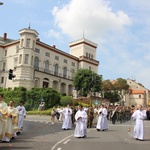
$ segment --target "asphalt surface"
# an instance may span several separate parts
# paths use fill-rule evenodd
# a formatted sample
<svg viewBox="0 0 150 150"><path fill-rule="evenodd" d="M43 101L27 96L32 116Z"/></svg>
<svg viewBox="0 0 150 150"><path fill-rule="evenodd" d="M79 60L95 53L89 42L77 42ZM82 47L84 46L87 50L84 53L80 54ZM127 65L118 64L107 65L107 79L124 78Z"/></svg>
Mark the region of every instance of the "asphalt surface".
<svg viewBox="0 0 150 150"><path fill-rule="evenodd" d="M28 115L26 119L24 121L24 127L23 132L14 139L9 143L0 143L0 150L71 150L110 150L142 150L149 150L150 148L150 121L144 121L145 133L144 138L145 136L145 141L136 141L132 136L132 130L128 133L128 128L134 129L133 128L134 123L129 121L129 122L121 124L117 123L114 125L109 122L109 130L105 132L97 132L95 128L88 129L88 134L87 138L83 139L78 139L73 137L74 129L65 131L61 129L62 123L58 122L57 119L54 125L53 126L50 122L50 116L46 116L42 115L41 116L33 115Z"/></svg>

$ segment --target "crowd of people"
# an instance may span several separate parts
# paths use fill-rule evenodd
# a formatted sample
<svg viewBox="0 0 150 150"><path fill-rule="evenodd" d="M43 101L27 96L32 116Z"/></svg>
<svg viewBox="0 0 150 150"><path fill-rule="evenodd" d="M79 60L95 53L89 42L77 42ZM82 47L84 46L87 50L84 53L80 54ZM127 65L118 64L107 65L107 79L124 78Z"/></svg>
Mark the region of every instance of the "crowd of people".
<svg viewBox="0 0 150 150"><path fill-rule="evenodd" d="M62 122L62 129L64 130L68 130L72 129L73 125L75 125L74 136L74 137L79 138L83 138L87 137L87 128L96 128L97 132L108 130L109 126L108 125L108 121L112 122L112 124L116 124L116 122L121 123L128 122L126 121L132 120L130 119L135 120L134 130L134 134L133 137L137 140L143 141L144 139L144 127L143 120L148 119L146 120L150 120L150 107L147 107L143 108L142 105L136 106L138 107L133 106L129 107L130 106L114 106L110 105L108 106L102 103L101 105L84 107L81 105L74 107L72 107L68 105L64 108L59 106L57 108L53 107L51 113L51 122L53 125L55 121L55 117L60 122ZM14 105L14 101L12 100L11 99L8 105L4 102L3 98L3 94L0 94L0 141L3 142L10 142L10 141L21 133L23 129L23 125L24 119L26 116L26 110L24 106L23 105L23 101L20 101L20 103L16 108Z"/></svg>
<svg viewBox="0 0 150 150"><path fill-rule="evenodd" d="M136 106L138 107L133 106L129 107L130 106L107 106L104 104L100 104L102 105L91 107L93 106L86 107L82 107L84 106L80 105L76 107L72 107L68 106L64 108L60 107L56 108L54 107L51 115L53 115L52 124L54 124L54 119L56 115L57 120L62 122L62 128L63 130L67 130L72 129L72 125L75 124L74 137L81 138L85 138L87 135L87 128L90 128L95 127L98 132L108 130L108 121L112 122L112 124L113 124L117 123L115 122L122 123L126 122L130 120L135 120L134 133L133 137L138 140L142 141L144 138L144 129L143 120L148 119L146 120L150 120L150 107L147 107L143 108L142 105Z"/></svg>
<svg viewBox="0 0 150 150"><path fill-rule="evenodd" d="M3 94L0 94L0 141L3 142L9 142L18 135L22 132L23 128L23 123L24 119L26 116L26 110L24 106L23 105L23 101L20 101L19 105L16 108L14 105L14 101L12 100L11 99L8 105L4 102L3 98Z"/></svg>

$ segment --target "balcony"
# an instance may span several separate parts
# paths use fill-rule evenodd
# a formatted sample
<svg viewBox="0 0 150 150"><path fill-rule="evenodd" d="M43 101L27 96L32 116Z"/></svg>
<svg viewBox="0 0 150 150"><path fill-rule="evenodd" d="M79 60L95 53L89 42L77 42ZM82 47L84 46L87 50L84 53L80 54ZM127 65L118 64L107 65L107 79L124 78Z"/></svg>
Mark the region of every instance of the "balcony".
<svg viewBox="0 0 150 150"><path fill-rule="evenodd" d="M73 80L73 77L69 76L65 75L67 74L61 74L63 73L56 72L52 70L50 70L36 66L34 66L35 71L37 71L47 74L55 76L60 77L64 79Z"/></svg>
<svg viewBox="0 0 150 150"><path fill-rule="evenodd" d="M82 60L88 61L95 64L99 64L99 61L95 60L95 59L84 56L80 56L79 58L80 62Z"/></svg>

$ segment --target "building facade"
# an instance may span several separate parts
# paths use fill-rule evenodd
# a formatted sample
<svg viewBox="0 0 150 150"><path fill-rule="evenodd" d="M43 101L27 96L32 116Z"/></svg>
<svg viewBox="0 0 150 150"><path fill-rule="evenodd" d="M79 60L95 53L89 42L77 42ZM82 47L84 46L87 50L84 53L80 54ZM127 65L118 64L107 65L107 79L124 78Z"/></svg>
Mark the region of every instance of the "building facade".
<svg viewBox="0 0 150 150"><path fill-rule="evenodd" d="M150 105L150 91L142 85L138 83L134 80L130 79L127 79L127 83L129 86L129 91L128 93L124 95L124 100L127 106L128 105L141 105L146 106Z"/></svg>
<svg viewBox="0 0 150 150"><path fill-rule="evenodd" d="M73 83L73 78L77 70L82 68L86 69L90 69L97 73L98 71L99 61L96 60L96 54L97 44L91 41L84 38L69 44L70 50L70 54L67 53L58 49L57 49L55 45L51 46L45 43L41 42L38 36L39 34L35 29L25 28L19 31L20 36L20 40L14 40L7 38L7 33L4 33L4 37L0 37L0 87L5 88L11 88L18 87L22 86L28 89L35 87L39 87L40 88L45 87L49 87L53 88L62 94L65 93L68 95L72 94L73 88L74 90ZM15 76L11 81L8 77L9 69L12 69Z"/></svg>

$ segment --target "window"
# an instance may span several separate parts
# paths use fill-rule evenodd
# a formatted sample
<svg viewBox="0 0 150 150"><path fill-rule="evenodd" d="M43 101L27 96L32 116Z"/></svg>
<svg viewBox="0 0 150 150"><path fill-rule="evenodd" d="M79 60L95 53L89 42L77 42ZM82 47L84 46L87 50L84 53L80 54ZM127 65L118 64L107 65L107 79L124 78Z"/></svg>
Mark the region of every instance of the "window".
<svg viewBox="0 0 150 150"><path fill-rule="evenodd" d="M27 64L28 64L29 56L29 54L25 54L25 58L24 63Z"/></svg>
<svg viewBox="0 0 150 150"><path fill-rule="evenodd" d="M30 39L27 39L26 43L26 47L30 47Z"/></svg>
<svg viewBox="0 0 150 150"><path fill-rule="evenodd" d="M64 59L64 63L67 63L67 61L68 60Z"/></svg>
<svg viewBox="0 0 150 150"><path fill-rule="evenodd" d="M19 64L21 64L22 60L22 53L19 58Z"/></svg>
<svg viewBox="0 0 150 150"><path fill-rule="evenodd" d="M48 74L49 70L49 61L47 59L45 62L45 72L47 72Z"/></svg>
<svg viewBox="0 0 150 150"><path fill-rule="evenodd" d="M45 56L50 57L50 53L46 52L45 55Z"/></svg>
<svg viewBox="0 0 150 150"><path fill-rule="evenodd" d="M65 66L63 69L63 77L66 78L67 78L67 68Z"/></svg>
<svg viewBox="0 0 150 150"><path fill-rule="evenodd" d="M4 61L2 71L5 71L6 63Z"/></svg>
<svg viewBox="0 0 150 150"><path fill-rule="evenodd" d="M58 77L58 64L55 64L54 67L54 75L57 75Z"/></svg>
<svg viewBox="0 0 150 150"><path fill-rule="evenodd" d="M91 58L91 54L89 54L89 58Z"/></svg>
<svg viewBox="0 0 150 150"><path fill-rule="evenodd" d="M141 98L141 95L139 95L139 98Z"/></svg>
<svg viewBox="0 0 150 150"><path fill-rule="evenodd" d="M88 57L88 53L86 53L86 57Z"/></svg>
<svg viewBox="0 0 150 150"><path fill-rule="evenodd" d="M37 57L35 57L34 61L34 65L35 69L39 69L39 58Z"/></svg>
<svg viewBox="0 0 150 150"><path fill-rule="evenodd" d="M36 48L35 47L35 52L40 53L40 49Z"/></svg>
<svg viewBox="0 0 150 150"><path fill-rule="evenodd" d="M34 50L35 45L35 41L33 41L32 49L33 48Z"/></svg>
<svg viewBox="0 0 150 150"><path fill-rule="evenodd" d="M59 60L59 57L57 56L54 57L56 58L54 59Z"/></svg>
<svg viewBox="0 0 150 150"><path fill-rule="evenodd" d="M91 53L91 59L93 59L93 55Z"/></svg>
<svg viewBox="0 0 150 150"><path fill-rule="evenodd" d="M23 47L24 39L21 39L21 47Z"/></svg>
<svg viewBox="0 0 150 150"><path fill-rule="evenodd" d="M4 77L1 77L1 83L4 83Z"/></svg>
<svg viewBox="0 0 150 150"><path fill-rule="evenodd" d="M72 66L75 66L75 64L76 63L72 62Z"/></svg>
<svg viewBox="0 0 150 150"><path fill-rule="evenodd" d="M7 50L5 50L4 56L7 56Z"/></svg>

